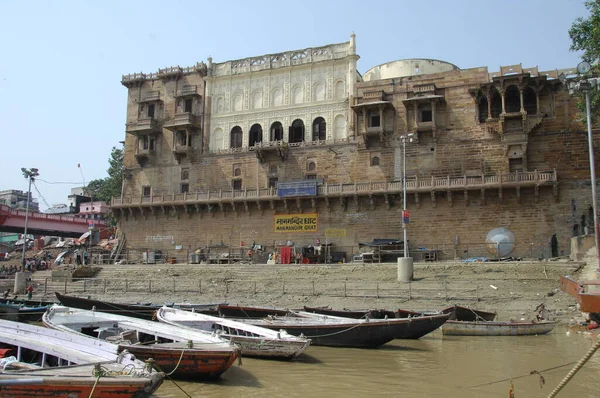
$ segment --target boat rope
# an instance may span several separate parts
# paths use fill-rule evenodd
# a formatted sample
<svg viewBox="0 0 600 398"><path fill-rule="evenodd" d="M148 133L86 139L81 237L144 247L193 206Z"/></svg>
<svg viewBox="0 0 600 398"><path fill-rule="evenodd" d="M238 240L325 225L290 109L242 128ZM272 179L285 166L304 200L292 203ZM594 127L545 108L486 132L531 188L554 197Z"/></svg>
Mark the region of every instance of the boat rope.
<svg viewBox="0 0 600 398"><path fill-rule="evenodd" d="M331 336L347 332L362 325L362 323L358 323L346 329L331 333L327 334L318 335L310 336L303 336L310 339L314 338L325 337Z"/></svg>
<svg viewBox="0 0 600 398"><path fill-rule="evenodd" d="M556 396L562 389L593 355L600 347L600 340L598 340L590 349L584 356L584 357L580 359L570 372L565 376L557 386L548 396L548 398L552 398Z"/></svg>
<svg viewBox="0 0 600 398"><path fill-rule="evenodd" d="M543 372L547 372L562 368L568 366L575 364L577 362L571 362L565 364L545 369L539 371L533 370L526 374L494 381L471 386L463 387L469 389L481 387L514 380L530 376L535 374L539 375Z"/></svg>
<svg viewBox="0 0 600 398"><path fill-rule="evenodd" d="M171 376L177 369L180 364L185 349L184 349L176 366L173 370L173 371L169 373L165 373L159 366L156 362L153 362L152 365L157 371L164 373L167 378L180 390L189 398L193 397L187 393L183 388L176 383L176 382Z"/></svg>
<svg viewBox="0 0 600 398"><path fill-rule="evenodd" d="M185 348L184 348L181 353L180 357L175 367L171 372L167 374L167 376L171 376L178 368L179 367L185 351Z"/></svg>
<svg viewBox="0 0 600 398"><path fill-rule="evenodd" d="M92 398L93 394L102 374L101 373L97 375L95 382L90 392L89 398Z"/></svg>

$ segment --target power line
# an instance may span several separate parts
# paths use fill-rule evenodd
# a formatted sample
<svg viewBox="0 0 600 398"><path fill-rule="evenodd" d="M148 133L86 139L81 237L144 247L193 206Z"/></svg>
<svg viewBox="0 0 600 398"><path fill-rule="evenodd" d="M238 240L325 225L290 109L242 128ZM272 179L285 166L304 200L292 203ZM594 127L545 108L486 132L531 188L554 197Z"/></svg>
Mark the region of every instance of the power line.
<svg viewBox="0 0 600 398"><path fill-rule="evenodd" d="M81 185L81 182L52 182L37 178L36 181L41 181L48 184L60 184L77 185Z"/></svg>
<svg viewBox="0 0 600 398"><path fill-rule="evenodd" d="M38 188L34 179L33 184L33 185L35 189L39 196L43 201L48 208L49 208L53 207L49 205L45 198L41 193Z"/></svg>

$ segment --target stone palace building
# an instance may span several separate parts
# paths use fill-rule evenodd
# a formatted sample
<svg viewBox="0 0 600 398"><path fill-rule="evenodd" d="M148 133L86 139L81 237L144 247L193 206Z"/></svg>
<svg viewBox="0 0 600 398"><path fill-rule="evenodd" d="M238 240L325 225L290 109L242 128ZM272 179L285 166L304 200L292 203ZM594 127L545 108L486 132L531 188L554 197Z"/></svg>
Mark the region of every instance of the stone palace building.
<svg viewBox="0 0 600 398"><path fill-rule="evenodd" d="M503 226L515 233L513 256L530 257L570 254L570 237L593 230L587 134L573 99L558 77L574 75L574 70L541 71L519 65L505 66L494 72L485 67L465 69L443 61L427 59L400 60L373 67L361 75L357 70L355 35L347 42L223 62L203 61L192 67L169 67L155 73L123 75L122 83L128 90L125 150L125 175L123 195L112 200L112 210L131 249L190 250L219 245L238 247L255 243L268 248L292 242L298 246L327 242L339 247L349 262L359 243L379 238L402 239L402 177L406 175L409 247L439 249L441 259L489 254L484 243L489 230Z"/></svg>

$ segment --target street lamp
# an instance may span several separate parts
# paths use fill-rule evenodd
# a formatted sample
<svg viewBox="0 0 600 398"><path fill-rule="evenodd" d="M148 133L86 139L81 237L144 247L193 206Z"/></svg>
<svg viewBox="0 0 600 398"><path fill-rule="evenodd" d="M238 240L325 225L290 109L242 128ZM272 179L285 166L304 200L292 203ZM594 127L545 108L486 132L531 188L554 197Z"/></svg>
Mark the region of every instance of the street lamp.
<svg viewBox="0 0 600 398"><path fill-rule="evenodd" d="M28 219L29 207L31 192L31 185L34 180L39 174L37 168L25 169L27 168L21 168L24 177L28 179L29 181L28 187L28 191L26 203L26 213L24 229L23 242L23 246L21 264L21 270L24 271L25 269L25 255L27 243L27 231Z"/></svg>
<svg viewBox="0 0 600 398"><path fill-rule="evenodd" d="M415 139L415 133L410 133L400 137L402 142L402 149L403 167L402 165L403 175L402 179L403 185L403 205L402 220L403 234L403 238L404 258L409 257L407 234L407 226L405 220L404 220L407 208L407 199L406 176L406 141L411 142Z"/></svg>
<svg viewBox="0 0 600 398"><path fill-rule="evenodd" d="M592 204L594 227L596 251L596 263L597 267L596 271L600 273L600 227L598 221L596 187L596 181L595 164L592 135L592 128L590 98L590 91L598 86L598 82L600 79L596 78L586 79L585 77L581 80L577 82L573 81L567 81L566 75L562 74L558 77L567 87L571 95L577 92L583 92L585 96L586 106L587 131L588 141L592 195ZM583 61L577 66L577 70L580 74L584 74L590 71L591 67L589 63Z"/></svg>

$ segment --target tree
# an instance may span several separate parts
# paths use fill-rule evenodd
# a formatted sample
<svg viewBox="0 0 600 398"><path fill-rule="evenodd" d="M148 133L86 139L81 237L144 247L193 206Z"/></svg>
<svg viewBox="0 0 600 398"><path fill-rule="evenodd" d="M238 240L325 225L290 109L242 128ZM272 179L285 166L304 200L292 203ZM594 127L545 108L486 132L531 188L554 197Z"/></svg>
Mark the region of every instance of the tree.
<svg viewBox="0 0 600 398"><path fill-rule="evenodd" d="M569 31L569 35L572 41L571 51L582 51L582 59L592 64L592 68L587 77L596 77L600 76L600 65L598 61L600 58L600 1L588 1L584 4L590 12L590 16L586 19L579 17L573 23ZM591 103L592 119L597 119L600 114L600 89L595 89L590 95ZM585 101L582 94L577 94L581 97L578 105L580 110L585 116Z"/></svg>
<svg viewBox="0 0 600 398"><path fill-rule="evenodd" d="M121 196L123 172L123 150L113 146L109 160L109 167L107 171L108 177L102 179L98 179L90 181L85 188L84 192L87 196L91 196L93 200L100 200L109 203L113 196Z"/></svg>

